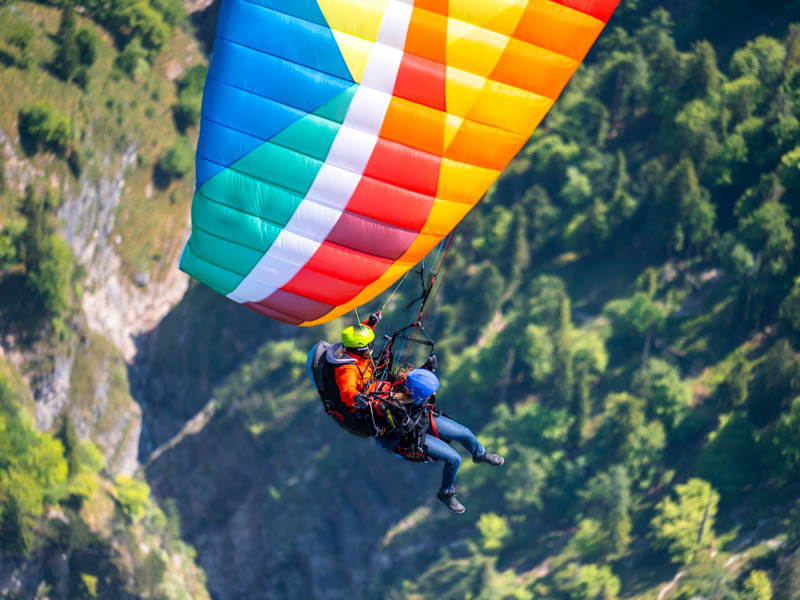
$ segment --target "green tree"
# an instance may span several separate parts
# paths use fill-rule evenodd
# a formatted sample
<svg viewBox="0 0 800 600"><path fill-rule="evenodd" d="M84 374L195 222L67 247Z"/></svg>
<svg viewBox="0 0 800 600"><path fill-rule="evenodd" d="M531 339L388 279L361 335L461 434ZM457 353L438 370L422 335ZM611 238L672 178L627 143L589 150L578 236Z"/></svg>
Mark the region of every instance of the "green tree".
<svg viewBox="0 0 800 600"><path fill-rule="evenodd" d="M0 546L4 551L17 556L27 557L34 548L33 519L22 511L15 497L11 495L4 503L2 517L0 521Z"/></svg>
<svg viewBox="0 0 800 600"><path fill-rule="evenodd" d="M137 80L144 76L149 70L149 64L147 60L148 54L139 37L135 37L126 44L123 50L118 56L116 60L116 65L125 73L133 79Z"/></svg>
<svg viewBox="0 0 800 600"><path fill-rule="evenodd" d="M21 22L15 22L10 25L5 37L6 40L9 44L17 49L19 53L16 59L16 65L23 69L27 69L32 63L34 58L31 49L31 42L34 36L34 30L26 24Z"/></svg>
<svg viewBox="0 0 800 600"><path fill-rule="evenodd" d="M574 388L574 375L572 346L571 342L572 336L572 328L570 300L565 292L559 300L559 308L558 319L554 333L553 374L555 386L557 391L559 404L564 407L571 407Z"/></svg>
<svg viewBox="0 0 800 600"><path fill-rule="evenodd" d="M770 580L766 572L762 570L752 570L744 583L743 600L772 600L772 588Z"/></svg>
<svg viewBox="0 0 800 600"><path fill-rule="evenodd" d="M718 427L708 435L708 440L698 456L696 473L710 482L722 495L723 500L727 503L736 501L744 491L749 490L763 478L763 468L761 456L765 450L756 443L752 424L741 412L720 416Z"/></svg>
<svg viewBox="0 0 800 600"><path fill-rule="evenodd" d="M493 552L502 549L505 541L511 534L511 529L506 518L491 512L489 513L483 513L480 517L477 524L478 529L482 537L482 545L483 549L489 552Z"/></svg>
<svg viewBox="0 0 800 600"><path fill-rule="evenodd" d="M602 523L597 520L589 518L579 520L577 530L568 543L561 555L573 558L573 557L585 562L592 562L602 558L606 550L605 544L606 538Z"/></svg>
<svg viewBox="0 0 800 600"><path fill-rule="evenodd" d="M786 50L782 43L770 37L762 35L747 43L745 47L734 52L730 62L730 72L733 77L751 76L761 82L762 96L766 98L769 90L775 89L783 73Z"/></svg>
<svg viewBox="0 0 800 600"><path fill-rule="evenodd" d="M77 40L77 34L74 9L74 6L71 0L64 0L62 7L61 20L56 36L57 48L53 63L56 71L63 79L67 81L71 80L80 62L80 52Z"/></svg>
<svg viewBox="0 0 800 600"><path fill-rule="evenodd" d="M528 319L532 322L552 326L560 322L563 297L568 297L564 281L558 277L547 275L539 275L529 283L525 296L528 300Z"/></svg>
<svg viewBox="0 0 800 600"><path fill-rule="evenodd" d="M704 40L693 43L690 56L687 62L684 83L685 93L691 97L706 97L715 93L719 88L721 76L717 63L717 57L714 48L710 42Z"/></svg>
<svg viewBox="0 0 800 600"><path fill-rule="evenodd" d="M665 361L657 358L650 358L644 369L637 373L634 383L637 394L646 401L648 417L660 419L668 430L673 429L683 418L691 405L692 398L691 393L685 384L681 381L680 374L677 368Z"/></svg>
<svg viewBox="0 0 800 600"><path fill-rule="evenodd" d="M743 352L736 352L729 370L724 378L719 384L715 390L714 394L717 404L721 410L726 411L743 407L747 401L748 389L750 381L753 375L752 363Z"/></svg>
<svg viewBox="0 0 800 600"><path fill-rule="evenodd" d="M758 367L749 387L747 409L749 418L756 426L761 427L775 420L781 412L789 407L793 399L800 391L800 362L788 341L783 338L776 341L767 352Z"/></svg>
<svg viewBox="0 0 800 600"><path fill-rule="evenodd" d="M781 303L779 310L779 316L781 328L786 334L791 336L795 340L800 340L800 277L797 277L790 291Z"/></svg>
<svg viewBox="0 0 800 600"><path fill-rule="evenodd" d="M800 188L800 146L795 146L793 149L785 153L781 158L778 170L778 174L782 183L786 186L790 194L797 193Z"/></svg>
<svg viewBox="0 0 800 600"><path fill-rule="evenodd" d="M616 51L601 66L597 74L595 91L597 96L608 109L612 132L617 123L632 119L638 106L642 105L649 92L648 69L647 59L639 52L626 52Z"/></svg>
<svg viewBox="0 0 800 600"><path fill-rule="evenodd" d="M567 596L571 600L616 600L620 587L619 579L614 575L609 566L605 565L600 566L593 564L580 565L572 561L554 575L556 589Z"/></svg>
<svg viewBox="0 0 800 600"><path fill-rule="evenodd" d="M630 513L631 509L630 479L624 466L616 465L605 472L599 474L590 479L583 490L579 493L584 513L601 524L596 536L599 555L591 558L614 558L623 555L631 541L632 522Z"/></svg>
<svg viewBox="0 0 800 600"><path fill-rule="evenodd" d="M511 448L509 455L509 462L508 477L516 483L504 490L503 497L507 507L511 510L520 512L530 509L541 510L544 506L543 496L547 489L547 483L552 467L552 460L538 449L519 445Z"/></svg>
<svg viewBox="0 0 800 600"><path fill-rule="evenodd" d="M631 178L628 172L627 160L625 155L621 149L616 154L615 172L613 176L614 185L611 197L607 203L607 211L606 216L609 232L610 233L617 230L622 224L632 217L636 210L638 204L637 199L633 197L631 189L632 183Z"/></svg>
<svg viewBox="0 0 800 600"><path fill-rule="evenodd" d="M204 65L194 65L177 81L178 97L177 102L173 107L173 112L176 124L181 131L199 124L202 99L202 92L208 68Z"/></svg>
<svg viewBox="0 0 800 600"><path fill-rule="evenodd" d="M599 439L599 447L602 451L607 465L622 462L633 448L635 443L637 430L645 423L644 408L642 400L627 393L613 393L606 396L603 420L603 425L598 433Z"/></svg>
<svg viewBox="0 0 800 600"><path fill-rule="evenodd" d="M699 197L696 191L699 187L694 173L681 172L686 168L681 163L691 163L693 170L696 163L701 169L705 167L709 160L720 148L719 125L718 121L720 112L715 96L710 98L697 98L684 105L674 118L674 126L666 137L668 147L674 151L688 154L678 164L673 171L678 187L673 188L673 197L665 199L679 205L680 197L674 197L684 191L691 192L695 197ZM675 219L677 212L671 220ZM676 249L680 252L682 247Z"/></svg>
<svg viewBox="0 0 800 600"><path fill-rule="evenodd" d="M71 137L71 130L69 119L61 112L45 101L36 101L25 105L20 109L18 121L20 134L23 139L23 143L28 143L34 152L44 148L49 149L63 156L69 144Z"/></svg>
<svg viewBox="0 0 800 600"><path fill-rule="evenodd" d="M78 49L80 63L88 67L95 63L99 49L102 43L94 27L88 26L80 28L76 36L76 41Z"/></svg>
<svg viewBox="0 0 800 600"><path fill-rule="evenodd" d="M685 484L676 485L677 502L668 496L656 505L656 514L651 521L655 547L666 549L674 562L684 564L690 563L699 550L709 547L714 534L713 529L719 496L711 487L709 483L700 479L692 478Z"/></svg>
<svg viewBox="0 0 800 600"><path fill-rule="evenodd" d="M613 336L622 339L643 340L642 355L642 368L646 364L653 337L663 329L666 318L666 310L661 304L652 299L648 292L638 292L629 298L614 300L606 304L602 312L611 320Z"/></svg>
<svg viewBox="0 0 800 600"><path fill-rule="evenodd" d="M771 275L780 275L787 271L791 264L794 247L794 237L785 205L776 200L769 200L741 220L739 226L741 237L751 251L759 255Z"/></svg>
<svg viewBox="0 0 800 600"><path fill-rule="evenodd" d="M789 409L781 414L778 420L773 443L776 449L784 459L784 470L787 480L796 480L800 475L800 396L794 398Z"/></svg>
<svg viewBox="0 0 800 600"><path fill-rule="evenodd" d="M716 214L714 206L710 200L708 191L700 185L692 158L684 157L667 175L660 198L654 207L663 210L661 218L666 221L669 232L669 239L665 240L670 251L680 252L687 248L697 254L704 252L713 241L716 234L715 225ZM696 150L693 156L703 156L702 160L711 155L711 150ZM686 118L695 125L703 120L696 115L690 115ZM703 140L708 140L708 133L700 133Z"/></svg>
<svg viewBox="0 0 800 600"><path fill-rule="evenodd" d="M184 4L181 0L150 0L150 4L162 17L166 24L173 28L181 24L186 18L186 10Z"/></svg>
<svg viewBox="0 0 800 600"><path fill-rule="evenodd" d="M74 258L72 251L62 237L54 233L47 241L46 252L38 268L34 271L28 273L28 284L43 308L45 314L58 320L66 316L72 305L73 282L76 274Z"/></svg>
<svg viewBox="0 0 800 600"><path fill-rule="evenodd" d="M58 430L57 437L61 442L64 448L64 455L67 461L68 471L68 477L74 477L79 472L81 465L79 453L80 445L76 430L72 421L68 416L64 415L61 419L61 423Z"/></svg>
<svg viewBox="0 0 800 600"><path fill-rule="evenodd" d="M589 373L588 367L584 364L580 364L577 369L577 390L573 395L574 399L572 411L575 418L569 432L569 445L575 451L579 450L587 434L586 432L588 423L591 417L592 404L591 401L591 393L592 377Z"/></svg>
<svg viewBox="0 0 800 600"><path fill-rule="evenodd" d="M543 382L553 371L553 357L554 349L550 334L546 327L540 326L530 322L523 331L522 359L527 366L530 378L535 382Z"/></svg>
<svg viewBox="0 0 800 600"><path fill-rule="evenodd" d="M38 195L29 185L18 211L26 219L26 225L19 238L19 254L25 265L27 285L38 305L40 315L48 317L57 328L63 327L63 320L71 308L74 285L78 276L72 251L63 239L54 232L52 217L49 212L55 204L55 198L53 194Z"/></svg>
<svg viewBox="0 0 800 600"><path fill-rule="evenodd" d="M25 222L21 219L12 219L4 223L0 232L0 271L18 263L20 259L19 252L20 239L25 229Z"/></svg>
<svg viewBox="0 0 800 600"><path fill-rule="evenodd" d="M135 522L139 521L144 515L149 504L150 489L147 483L137 480L123 474L119 474L115 477L116 491L116 498L122 511L130 521Z"/></svg>
<svg viewBox="0 0 800 600"><path fill-rule="evenodd" d="M182 178L190 172L194 164L193 151L187 140L181 138L167 148L163 155L159 159L157 163L157 168L170 178Z"/></svg>

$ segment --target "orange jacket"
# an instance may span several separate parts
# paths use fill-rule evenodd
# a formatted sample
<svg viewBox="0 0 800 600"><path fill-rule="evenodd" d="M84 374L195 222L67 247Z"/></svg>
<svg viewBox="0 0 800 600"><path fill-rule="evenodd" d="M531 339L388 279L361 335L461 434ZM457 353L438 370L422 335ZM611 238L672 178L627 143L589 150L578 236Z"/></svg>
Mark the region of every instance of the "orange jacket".
<svg viewBox="0 0 800 600"><path fill-rule="evenodd" d="M346 406L353 412L356 408L354 399L357 394L365 391L365 386L373 376L373 368L372 361L368 358L362 357L355 354L345 353L350 357L356 360L356 362L342 365L337 367L334 371L336 383L339 389L341 399ZM361 322L374 330L375 325L369 325L369 318Z"/></svg>
<svg viewBox="0 0 800 600"><path fill-rule="evenodd" d="M349 353L347 355L357 359L357 362L342 365L337 367L334 372L337 385L339 389L342 402L351 410L355 410L355 396L364 391L366 386L373 374L373 367L369 358L362 358Z"/></svg>

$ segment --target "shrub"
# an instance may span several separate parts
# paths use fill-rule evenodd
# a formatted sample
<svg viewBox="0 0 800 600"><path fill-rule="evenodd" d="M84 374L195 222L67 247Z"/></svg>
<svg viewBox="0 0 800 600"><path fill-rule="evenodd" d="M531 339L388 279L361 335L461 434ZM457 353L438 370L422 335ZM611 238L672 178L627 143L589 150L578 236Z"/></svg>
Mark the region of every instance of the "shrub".
<svg viewBox="0 0 800 600"><path fill-rule="evenodd" d="M177 102L173 107L173 113L176 125L180 131L184 131L188 128L198 125L200 121L202 98L201 96L192 94L180 94Z"/></svg>
<svg viewBox="0 0 800 600"><path fill-rule="evenodd" d="M25 226L24 221L20 220L11 220L5 223L0 231L0 271L4 268L19 263L18 242L20 237Z"/></svg>
<svg viewBox="0 0 800 600"><path fill-rule="evenodd" d="M772 596L772 588L770 580L767 573L762 570L751 571L744 584L745 600L771 600Z"/></svg>
<svg viewBox="0 0 800 600"><path fill-rule="evenodd" d="M483 513L479 519L477 525L482 537L482 545L485 551L495 551L502 548L505 540L511 533L507 519L494 513Z"/></svg>
<svg viewBox="0 0 800 600"><path fill-rule="evenodd" d="M126 475L120 474L115 477L116 491L116 497L124 514L134 522L139 520L145 513L149 503L150 489L147 483L138 481Z"/></svg>
<svg viewBox="0 0 800 600"><path fill-rule="evenodd" d="M73 149L70 154L67 160L69 166L71 171L76 178L80 177L82 172L85 167L85 159L82 153L78 149Z"/></svg>
<svg viewBox="0 0 800 600"><path fill-rule="evenodd" d="M191 171L193 164L193 154L192 149L188 143L184 140L179 140L167 148L165 152L158 160L157 167L161 172L169 178L181 178L187 175Z"/></svg>
<svg viewBox="0 0 800 600"><path fill-rule="evenodd" d="M84 91L88 90L89 80L89 75L87 67L82 65L75 72L73 76L73 82L77 85Z"/></svg>
<svg viewBox="0 0 800 600"><path fill-rule="evenodd" d="M43 148L51 149L62 156L68 146L71 135L71 129L68 117L45 101L37 101L22 107L19 112L18 125L20 134L23 139L23 145L27 144L34 153Z"/></svg>
<svg viewBox="0 0 800 600"><path fill-rule="evenodd" d="M116 63L120 69L134 80L147 73L149 69L149 64L147 60L148 54L142 44L140 39L136 37L129 42L117 58Z"/></svg>
<svg viewBox="0 0 800 600"><path fill-rule="evenodd" d="M580 565L574 562L568 564L561 570L555 574L555 585L558 590L573 600L616 600L620 589L620 582L607 565L600 566L593 564Z"/></svg>
<svg viewBox="0 0 800 600"><path fill-rule="evenodd" d="M208 70L206 66L201 64L196 64L189 68L177 82L179 92L189 92L195 94L201 94L203 89Z"/></svg>
<svg viewBox="0 0 800 600"><path fill-rule="evenodd" d="M635 379L635 384L641 397L645 399L647 403L648 416L660 419L667 429L674 428L685 415L691 404L692 397L689 388L682 382L678 369L665 361L657 358L650 358L642 371L638 373Z"/></svg>
<svg viewBox="0 0 800 600"><path fill-rule="evenodd" d="M203 88L208 68L204 65L199 64L190 67L177 82L178 92L178 100L173 109L176 126L182 131L199 123Z"/></svg>
<svg viewBox="0 0 800 600"><path fill-rule="evenodd" d="M28 284L35 295L46 315L57 319L64 316L71 306L72 279L74 271L74 258L71 250L65 241L57 234L52 234L44 248L45 252L37 269L28 273Z"/></svg>
<svg viewBox="0 0 800 600"><path fill-rule="evenodd" d="M179 25L185 20L186 14L184 3L180 0L150 0L151 5L162 17L165 23L172 27Z"/></svg>
<svg viewBox="0 0 800 600"><path fill-rule="evenodd" d="M79 54L79 59L81 64L87 66L93 65L96 60L101 41L96 31L93 27L83 27L77 34L76 38Z"/></svg>
<svg viewBox="0 0 800 600"><path fill-rule="evenodd" d="M34 31L31 27L23 23L18 22L11 25L6 36L6 41L12 46L18 49L19 53L16 59L17 66L22 69L27 69L31 64L33 60L33 56L30 50L30 43L33 39Z"/></svg>

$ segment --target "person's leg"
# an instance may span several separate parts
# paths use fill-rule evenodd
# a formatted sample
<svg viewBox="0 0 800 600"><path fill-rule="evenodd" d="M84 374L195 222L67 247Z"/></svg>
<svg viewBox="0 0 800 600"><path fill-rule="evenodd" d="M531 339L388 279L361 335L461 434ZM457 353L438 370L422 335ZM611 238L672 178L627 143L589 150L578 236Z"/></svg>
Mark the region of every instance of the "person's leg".
<svg viewBox="0 0 800 600"><path fill-rule="evenodd" d="M429 438L432 434L448 441L456 441L462 444L473 456L478 457L484 454L484 449L474 434L470 429L448 417L441 415L432 417L432 424L428 430Z"/></svg>
<svg viewBox="0 0 800 600"><path fill-rule="evenodd" d="M451 511L458 514L465 512L465 507L460 503L456 497L454 485L459 467L461 462L461 458L459 454L445 442L429 434L426 438L427 454L431 458L445 462L443 469L441 490L437 493L437 498Z"/></svg>
<svg viewBox="0 0 800 600"><path fill-rule="evenodd" d="M450 441L458 441L472 454L473 462L480 463L484 463L495 466L502 465L504 461L503 457L486 451L471 430L450 418L443 416L432 417L432 423L428 430L429 435L436 434L443 439Z"/></svg>
<svg viewBox="0 0 800 600"><path fill-rule="evenodd" d="M429 457L444 462L441 490L444 493L449 493L453 491L457 473L461 463L461 458L457 451L443 441L432 436L428 435L426 439L427 452Z"/></svg>

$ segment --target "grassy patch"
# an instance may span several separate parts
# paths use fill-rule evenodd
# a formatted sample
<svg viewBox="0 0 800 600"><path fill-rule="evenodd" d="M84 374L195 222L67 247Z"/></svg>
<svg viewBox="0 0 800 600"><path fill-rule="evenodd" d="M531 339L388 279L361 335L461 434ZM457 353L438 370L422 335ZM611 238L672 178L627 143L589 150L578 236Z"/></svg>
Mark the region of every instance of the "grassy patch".
<svg viewBox="0 0 800 600"><path fill-rule="evenodd" d="M116 348L99 334L91 333L77 346L70 382L70 404L72 410L82 413L93 425L92 438L114 428L121 415L127 413L132 402L130 395L125 363Z"/></svg>
<svg viewBox="0 0 800 600"><path fill-rule="evenodd" d="M196 41L188 31L177 29L150 69L135 81L114 66L118 52L109 33L90 20L78 15L77 27L94 26L101 40L97 61L89 68L89 83L85 90L53 75L48 67L56 49L53 37L59 26L60 9L27 2L18 2L0 7L0 32L20 23L34 29L29 52L35 58L27 69L19 68L13 59L20 52L2 39L0 44L0 128L14 141L18 136L18 114L21 107L30 102L44 98L71 119L73 144L82 155L84 166L83 175L93 181L117 176L121 167L120 154L135 145L137 158L127 171L113 236L119 235L123 241L117 248L123 262L123 274L146 271L156 278L162 278L185 240L182 234L193 190L193 177L189 176L160 187L153 184L154 167L159 157L178 135L172 113L176 97L175 78L191 66L205 61ZM78 194L78 185L66 162L46 152L27 158L45 185ZM13 213L18 191L0 189L0 218L9 218ZM197 130L189 130L188 135L192 144L196 141ZM26 157L18 142L14 152L20 157Z"/></svg>

